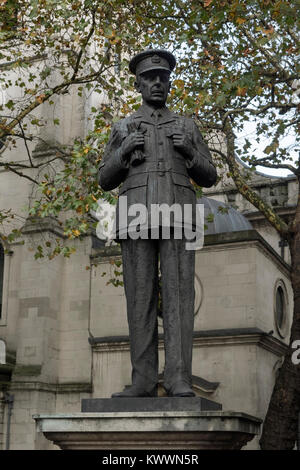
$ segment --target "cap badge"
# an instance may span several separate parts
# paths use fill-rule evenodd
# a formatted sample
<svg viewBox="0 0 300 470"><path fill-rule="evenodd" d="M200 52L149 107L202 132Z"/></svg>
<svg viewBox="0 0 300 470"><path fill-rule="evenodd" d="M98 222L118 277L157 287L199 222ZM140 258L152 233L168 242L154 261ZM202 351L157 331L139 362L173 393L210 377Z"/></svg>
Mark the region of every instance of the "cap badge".
<svg viewBox="0 0 300 470"><path fill-rule="evenodd" d="M152 63L153 63L157 64L161 62L161 58L157 55L155 55L151 57L151 59Z"/></svg>

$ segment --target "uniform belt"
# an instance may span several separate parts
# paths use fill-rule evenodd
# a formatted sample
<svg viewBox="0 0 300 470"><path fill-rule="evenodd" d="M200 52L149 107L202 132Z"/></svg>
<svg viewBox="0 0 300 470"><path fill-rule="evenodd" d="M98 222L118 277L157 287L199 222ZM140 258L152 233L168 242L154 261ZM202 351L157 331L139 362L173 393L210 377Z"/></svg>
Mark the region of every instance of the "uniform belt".
<svg viewBox="0 0 300 470"><path fill-rule="evenodd" d="M155 173L159 174L161 173L166 174L164 173L176 174L189 178L189 176L187 172L184 173L172 170L168 170L152 169L154 170L150 170L140 171L132 173L128 173L127 178L131 178L131 177L144 174Z"/></svg>
<svg viewBox="0 0 300 470"><path fill-rule="evenodd" d="M135 174L147 173L152 172L171 172L182 173L187 175L187 171L186 167L184 163L184 161L182 165L178 165L178 161L176 167L177 168L172 168L170 164L170 163L162 161L163 162L157 161L147 161L142 164L138 165L134 167L130 167L129 171L128 176Z"/></svg>

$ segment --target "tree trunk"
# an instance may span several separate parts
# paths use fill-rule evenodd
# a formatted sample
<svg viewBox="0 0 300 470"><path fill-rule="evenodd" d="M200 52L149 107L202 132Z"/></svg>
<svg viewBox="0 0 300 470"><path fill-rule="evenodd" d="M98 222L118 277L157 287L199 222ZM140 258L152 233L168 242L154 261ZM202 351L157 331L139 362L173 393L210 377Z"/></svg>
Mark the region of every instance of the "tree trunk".
<svg viewBox="0 0 300 470"><path fill-rule="evenodd" d="M285 357L283 364L279 371L272 394L264 424L260 443L262 450L289 450L294 448L297 437L298 421L298 416L300 409L300 365L293 364L291 356L295 351L291 346L295 340L300 340L300 185L299 187L298 202L295 217L289 235L289 246L291 254L291 280L293 289L294 303L294 309L289 348L288 352Z"/></svg>

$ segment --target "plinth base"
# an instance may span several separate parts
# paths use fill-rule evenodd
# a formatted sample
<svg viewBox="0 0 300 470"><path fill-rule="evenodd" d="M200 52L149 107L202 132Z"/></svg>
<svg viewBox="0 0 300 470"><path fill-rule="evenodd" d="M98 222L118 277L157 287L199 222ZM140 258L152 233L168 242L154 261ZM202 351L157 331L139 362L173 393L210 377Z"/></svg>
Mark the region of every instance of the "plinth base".
<svg viewBox="0 0 300 470"><path fill-rule="evenodd" d="M105 398L82 399L81 404L81 412L125 412L158 411L163 412L168 411L213 411L222 410L222 406L221 404L205 398L199 397L171 397L165 397L151 398L146 397L140 398L137 397L133 398L113 398L115 399Z"/></svg>
<svg viewBox="0 0 300 470"><path fill-rule="evenodd" d="M240 449L257 434L259 433L261 420L243 413L219 411L136 411L132 412L101 412L48 415L41 414L33 416L37 424L38 432L43 432L46 438L62 449L89 450L107 449L111 450L128 449L139 449L166 450L183 449L200 450L207 449L211 450Z"/></svg>

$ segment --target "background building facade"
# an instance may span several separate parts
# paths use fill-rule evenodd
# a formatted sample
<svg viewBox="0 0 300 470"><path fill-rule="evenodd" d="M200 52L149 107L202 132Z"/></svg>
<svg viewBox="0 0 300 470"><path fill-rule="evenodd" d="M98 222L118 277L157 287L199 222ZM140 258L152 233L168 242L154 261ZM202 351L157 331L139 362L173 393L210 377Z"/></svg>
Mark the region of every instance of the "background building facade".
<svg viewBox="0 0 300 470"><path fill-rule="evenodd" d="M76 241L76 253L69 258L57 257L50 261L45 258L36 260L33 255L37 246L44 240L64 239L61 228L55 219L47 218L35 224L29 216L26 209L34 198L34 192L31 182L5 170L0 170L1 207L13 208L20 216L18 222L22 227L22 242L15 242L4 252L4 246L0 252L0 294L1 300L0 337L5 348L5 361L0 361L0 449L50 449L55 447L36 431L33 414L80 411L82 397L107 397L130 383L131 370L125 300L123 287L106 283L114 276L115 265L111 262L121 257L118 245L108 247L93 234L87 235L82 242ZM239 195L230 180L224 177L217 187L205 190L205 196L200 202L204 203L206 214L214 214L214 220L208 224L204 248L197 252L195 286L196 296L193 364L193 388L197 394L222 403L223 409L249 413L262 419L265 415L276 375L287 347L293 310L293 300L290 282L290 261L288 249L268 222L247 202ZM75 93L58 98L61 125L58 135L51 124L51 109L43 105L40 112L49 117L49 125L45 127L47 141L67 143L82 133L87 119L86 102ZM294 177L276 178L254 172L251 184L277 211L288 219L296 204L296 181ZM33 157L37 160L51 158L51 152L44 146L32 144ZM25 150L22 144L14 150L14 158L22 160ZM160 363L163 364L163 330L160 322ZM228 204L232 207L227 213L218 209ZM259 443L255 439L247 447L256 449ZM2 149L2 158L6 158L5 145ZM161 386L158 393L165 394Z"/></svg>

